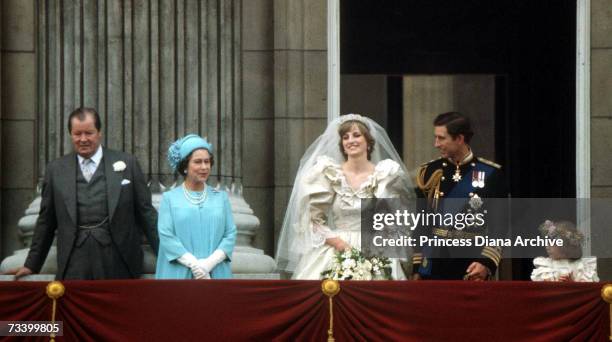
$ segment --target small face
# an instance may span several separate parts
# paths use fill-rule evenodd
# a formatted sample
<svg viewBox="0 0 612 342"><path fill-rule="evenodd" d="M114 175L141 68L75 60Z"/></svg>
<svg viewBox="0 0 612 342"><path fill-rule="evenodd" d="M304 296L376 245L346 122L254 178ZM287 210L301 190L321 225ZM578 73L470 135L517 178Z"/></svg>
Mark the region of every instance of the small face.
<svg viewBox="0 0 612 342"><path fill-rule="evenodd" d="M440 152L441 156L445 158L454 159L458 155L461 150L461 147L463 143L463 139L461 135L454 138L449 134L445 126L434 126L434 138L435 140L434 145Z"/></svg>
<svg viewBox="0 0 612 342"><path fill-rule="evenodd" d="M547 253L551 259L556 260L565 259L565 256L563 252L562 247L558 246L546 246L546 249Z"/></svg>
<svg viewBox="0 0 612 342"><path fill-rule="evenodd" d="M210 175L211 165L211 158L210 154L207 150L203 149L198 149L193 152L190 160L188 164L187 175L188 178L195 183L205 183Z"/></svg>
<svg viewBox="0 0 612 342"><path fill-rule="evenodd" d="M359 156L363 154L367 154L367 149L368 147L366 139L362 132L359 129L357 125L353 125L349 131L345 133L342 137L342 142L344 151L348 157L354 157Z"/></svg>
<svg viewBox="0 0 612 342"><path fill-rule="evenodd" d="M71 122L71 130L70 134L75 152L84 158L89 158L94 155L100 145L102 135L101 132L96 129L95 124L95 118L91 115L87 114L82 122L78 117L74 117Z"/></svg>

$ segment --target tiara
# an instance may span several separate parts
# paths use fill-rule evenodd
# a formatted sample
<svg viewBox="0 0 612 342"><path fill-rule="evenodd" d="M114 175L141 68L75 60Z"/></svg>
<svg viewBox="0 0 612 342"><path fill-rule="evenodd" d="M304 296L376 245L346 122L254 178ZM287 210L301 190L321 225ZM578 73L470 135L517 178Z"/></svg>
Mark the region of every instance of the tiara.
<svg viewBox="0 0 612 342"><path fill-rule="evenodd" d="M349 114L348 114L340 116L340 122L341 124L348 121L359 121L365 124L367 124L367 122L363 116L359 114L351 113Z"/></svg>

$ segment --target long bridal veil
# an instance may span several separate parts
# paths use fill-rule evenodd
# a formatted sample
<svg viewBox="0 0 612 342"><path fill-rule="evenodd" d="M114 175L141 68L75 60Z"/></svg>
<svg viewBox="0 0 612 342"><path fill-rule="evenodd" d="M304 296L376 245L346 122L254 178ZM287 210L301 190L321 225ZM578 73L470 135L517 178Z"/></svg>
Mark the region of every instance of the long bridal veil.
<svg viewBox="0 0 612 342"><path fill-rule="evenodd" d="M365 123L375 141L375 147L371 157L371 162L376 163L385 159L390 159L398 163L402 169L402 181L405 185L405 197L414 197L413 190L414 186L402 161L390 140L386 132L379 124L367 117L356 114L347 114L333 120L328 126L322 135L317 138L308 148L301 159L283 222L276 255L278 270L292 273L303 254L311 247L312 231L309 220L308 199L302 180L307 172L312 169L317 159L321 156L327 156L339 164L345 162L339 147L340 137L338 131L341 124L349 120L355 120Z"/></svg>

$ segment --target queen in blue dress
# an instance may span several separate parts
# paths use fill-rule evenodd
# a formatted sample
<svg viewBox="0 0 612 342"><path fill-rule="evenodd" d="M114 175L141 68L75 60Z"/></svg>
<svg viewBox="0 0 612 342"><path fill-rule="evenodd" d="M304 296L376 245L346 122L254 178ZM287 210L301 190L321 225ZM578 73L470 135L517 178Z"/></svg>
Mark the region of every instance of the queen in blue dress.
<svg viewBox="0 0 612 342"><path fill-rule="evenodd" d="M236 238L236 229L228 196L226 192L213 189L206 184L214 162L212 146L204 139L191 133L173 143L168 152L168 160L172 168L185 177L182 185L164 193L161 203L158 221L158 229L160 241L156 270L156 279L190 279L231 278L231 260Z"/></svg>

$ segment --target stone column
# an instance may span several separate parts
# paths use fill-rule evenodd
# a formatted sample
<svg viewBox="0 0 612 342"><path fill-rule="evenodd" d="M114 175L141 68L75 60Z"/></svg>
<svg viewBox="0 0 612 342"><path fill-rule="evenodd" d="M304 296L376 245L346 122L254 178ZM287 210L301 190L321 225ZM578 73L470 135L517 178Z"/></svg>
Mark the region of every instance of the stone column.
<svg viewBox="0 0 612 342"><path fill-rule="evenodd" d="M590 141L591 151L591 198L605 198L610 204L612 196L612 161L609 154L612 149L612 99L610 95L612 91L612 0L591 0L591 81L590 85L591 131ZM602 281L612 279L612 258L608 257L612 254L609 230L609 221L603 222L591 222L592 255L600 257L598 261L598 272Z"/></svg>
<svg viewBox="0 0 612 342"><path fill-rule="evenodd" d="M0 258L11 254L13 250L23 247L16 226L26 206L35 198L37 160L35 151L36 141L36 107L37 97L35 80L36 76L36 38L35 23L36 13L34 0L7 0L1 2L1 39L2 51L0 55L1 67L1 118L0 122L1 148L0 156L1 172L0 182L2 202L1 207L0 240L2 244Z"/></svg>
<svg viewBox="0 0 612 342"><path fill-rule="evenodd" d="M37 176L41 177L48 162L70 151L71 146L66 127L66 117L77 106L97 107L102 120L105 146L135 154L151 183L156 204L159 200L160 192L179 181L167 165L166 152L170 142L188 133L196 133L208 138L215 148L215 165L208 183L229 192L238 231L237 245L233 261L233 270L238 273L268 273L274 269L274 261L250 245L259 222L242 196L242 109L241 0L221 0L149 1L145 0L55 1L38 0L38 85L39 97L38 154L39 166ZM33 223L29 220L37 215L37 199L32 204L20 227L23 236L32 235ZM148 257L145 271L153 272L152 259Z"/></svg>
<svg viewBox="0 0 612 342"><path fill-rule="evenodd" d="M324 130L327 124L327 6L326 0L274 0L274 138L274 184L275 188L274 215L275 237L277 240L300 160L305 150Z"/></svg>
<svg viewBox="0 0 612 342"><path fill-rule="evenodd" d="M244 179L244 196L251 205L256 214L261 220L261 229L255 238L255 245L271 256L274 252L274 205L274 167L274 152L275 148L274 133L274 23L273 0L249 0L242 2L243 9L242 42L242 102L244 151L243 155Z"/></svg>
<svg viewBox="0 0 612 342"><path fill-rule="evenodd" d="M2 188L3 190L2 183L2 100L1 102L2 94L2 87L0 81L0 241L3 234L2 213ZM2 26L4 22L3 17L4 12L1 5L0 8L0 48L5 44L2 44ZM2 59L0 53L0 80L2 79ZM4 248L0 242L0 256L2 258Z"/></svg>

